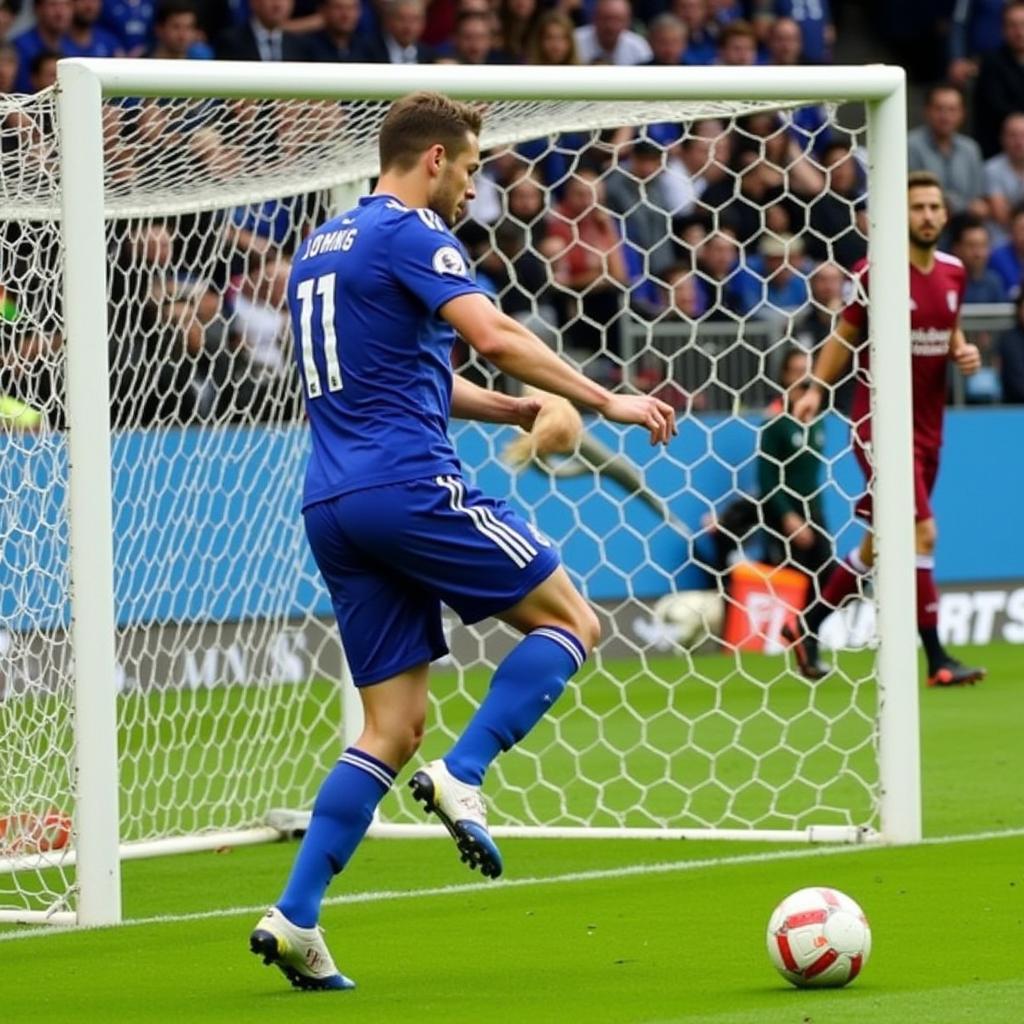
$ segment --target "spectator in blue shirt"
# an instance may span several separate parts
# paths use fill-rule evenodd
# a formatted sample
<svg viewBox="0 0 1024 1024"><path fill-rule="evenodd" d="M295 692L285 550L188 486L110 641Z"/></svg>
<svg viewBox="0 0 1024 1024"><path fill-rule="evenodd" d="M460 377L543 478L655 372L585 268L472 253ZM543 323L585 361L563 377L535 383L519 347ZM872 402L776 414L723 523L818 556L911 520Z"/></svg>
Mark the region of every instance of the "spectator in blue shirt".
<svg viewBox="0 0 1024 1024"><path fill-rule="evenodd" d="M962 89L977 74L979 58L998 49L1002 43L1002 21L1006 0L958 0L952 12L949 36L949 64L947 78Z"/></svg>
<svg viewBox="0 0 1024 1024"><path fill-rule="evenodd" d="M818 0L811 2L804 0L754 0L752 16L760 38L767 39L770 28L774 21L780 18L791 18L798 24L802 34L804 59L807 63L820 64L831 62L831 53L835 40L835 31L831 15L829 0Z"/></svg>
<svg viewBox="0 0 1024 1024"><path fill-rule="evenodd" d="M123 51L119 39L113 34L98 26L102 11L102 0L72 0L72 22L64 52L66 56L108 58L122 55Z"/></svg>
<svg viewBox="0 0 1024 1024"><path fill-rule="evenodd" d="M967 304L990 303L1000 303L1006 301L1006 288L1000 276L989 267L990 247L988 232L982 219L970 214L965 214L951 219L949 230L952 253L961 260L967 273L967 282L963 301Z"/></svg>
<svg viewBox="0 0 1024 1024"><path fill-rule="evenodd" d="M989 261L989 267L998 274L1004 285L1004 300L1017 298L1021 289L1022 268L1024 268L1024 203L1014 207L1011 215L1008 241L994 250Z"/></svg>
<svg viewBox="0 0 1024 1024"><path fill-rule="evenodd" d="M1024 404L1024 294L1018 296L1015 311L1015 326L999 336L997 343L997 352L1000 372L1002 399L1005 403Z"/></svg>
<svg viewBox="0 0 1024 1024"><path fill-rule="evenodd" d="M35 7L36 25L15 37L12 41L18 52L19 68L16 83L17 92L32 92L31 67L33 62L41 53L50 52L65 55L69 41L68 35L72 22L72 9L71 0L36 0Z"/></svg>
<svg viewBox="0 0 1024 1024"><path fill-rule="evenodd" d="M142 56L153 47L157 0L103 0L103 9L101 17L102 26L119 38L125 54L130 57Z"/></svg>
<svg viewBox="0 0 1024 1024"><path fill-rule="evenodd" d="M717 53L715 39L711 29L707 0L673 0L672 11L686 26L688 41L684 56L684 63L688 65L712 65L715 61Z"/></svg>
<svg viewBox="0 0 1024 1024"><path fill-rule="evenodd" d="M199 38L198 10L192 0L162 0L155 15L154 30L156 45L146 56L155 59L213 59L213 49Z"/></svg>
<svg viewBox="0 0 1024 1024"><path fill-rule="evenodd" d="M803 243L800 237L764 235L759 244L757 253L750 258L748 266L757 288L757 295L752 295L748 303L757 319L783 320L804 309L810 298L807 277L810 266L804 257Z"/></svg>

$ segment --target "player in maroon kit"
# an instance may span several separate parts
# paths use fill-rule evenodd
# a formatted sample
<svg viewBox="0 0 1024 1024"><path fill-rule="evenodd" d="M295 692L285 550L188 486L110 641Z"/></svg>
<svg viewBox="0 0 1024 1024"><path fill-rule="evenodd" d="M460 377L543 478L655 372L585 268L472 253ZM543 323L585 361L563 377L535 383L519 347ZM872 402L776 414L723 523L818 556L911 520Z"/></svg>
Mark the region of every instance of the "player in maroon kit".
<svg viewBox="0 0 1024 1024"><path fill-rule="evenodd" d="M918 629L927 658L929 687L972 684L984 677L984 670L963 665L947 653L938 639L938 595L934 579L934 551L937 534L930 498L939 468L948 361L952 359L967 376L977 371L981 362L977 347L966 341L958 320L967 276L960 260L935 249L948 217L939 180L928 172L913 172L908 179L908 194L915 507ZM866 373L869 363L867 294L869 270L865 264L859 274L858 293L843 312L832 335L826 340L813 369L814 385L794 403L793 415L806 423L817 417L828 388L843 376L852 353L856 353L857 371L852 413L856 455L868 481L872 477L871 454L870 396ZM816 680L827 672L818 657L818 636L821 624L834 609L859 589L859 578L868 572L874 561L873 536L867 532L859 548L851 552L830 574L823 589L804 614L802 636L786 630L803 676ZM871 497L869 492L858 502L857 515L870 521Z"/></svg>

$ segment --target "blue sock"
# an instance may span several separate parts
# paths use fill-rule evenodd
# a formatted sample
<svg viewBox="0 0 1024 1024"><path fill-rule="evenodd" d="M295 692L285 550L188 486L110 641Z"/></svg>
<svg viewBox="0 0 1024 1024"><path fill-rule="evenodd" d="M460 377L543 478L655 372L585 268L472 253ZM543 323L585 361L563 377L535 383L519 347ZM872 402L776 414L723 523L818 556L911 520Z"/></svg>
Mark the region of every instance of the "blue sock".
<svg viewBox="0 0 1024 1024"><path fill-rule="evenodd" d="M526 635L498 666L486 696L462 735L444 758L447 768L455 778L472 785L480 785L487 768L499 753L510 748L527 734L563 692L569 677L581 667L586 656L585 648L572 633L557 627L541 627Z"/></svg>
<svg viewBox="0 0 1024 1024"><path fill-rule="evenodd" d="M283 895L276 905L286 918L298 927L314 927L318 920L321 903L332 878L343 869L366 832L377 806L395 779L395 771L379 760L351 746L325 779L316 798L309 827L303 839Z"/></svg>

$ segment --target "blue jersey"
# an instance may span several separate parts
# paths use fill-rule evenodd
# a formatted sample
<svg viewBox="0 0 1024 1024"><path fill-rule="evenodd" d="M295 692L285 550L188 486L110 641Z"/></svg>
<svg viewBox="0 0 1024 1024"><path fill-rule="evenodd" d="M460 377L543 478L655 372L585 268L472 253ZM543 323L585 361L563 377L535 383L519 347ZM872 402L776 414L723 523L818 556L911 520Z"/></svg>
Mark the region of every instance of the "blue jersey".
<svg viewBox="0 0 1024 1024"><path fill-rule="evenodd" d="M312 450L307 469L303 507L354 491L423 478L459 474L460 466L447 432L452 388L451 352L455 337L453 328L437 314L441 306L457 296L481 291L470 275L466 253L438 215L427 209L409 209L388 194L361 198L357 207L321 226L304 241L295 257L288 287L295 353L302 380L312 436Z"/></svg>

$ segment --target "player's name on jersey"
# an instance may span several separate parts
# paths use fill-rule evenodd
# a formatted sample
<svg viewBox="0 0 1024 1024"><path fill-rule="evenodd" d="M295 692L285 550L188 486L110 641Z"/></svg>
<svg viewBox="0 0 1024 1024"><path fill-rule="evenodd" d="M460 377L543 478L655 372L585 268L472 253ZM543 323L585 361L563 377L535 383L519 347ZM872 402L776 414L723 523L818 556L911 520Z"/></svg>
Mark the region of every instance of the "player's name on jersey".
<svg viewBox="0 0 1024 1024"><path fill-rule="evenodd" d="M314 235L300 259L308 259L324 253L343 251L349 251L355 242L358 234L358 228L345 228Z"/></svg>

